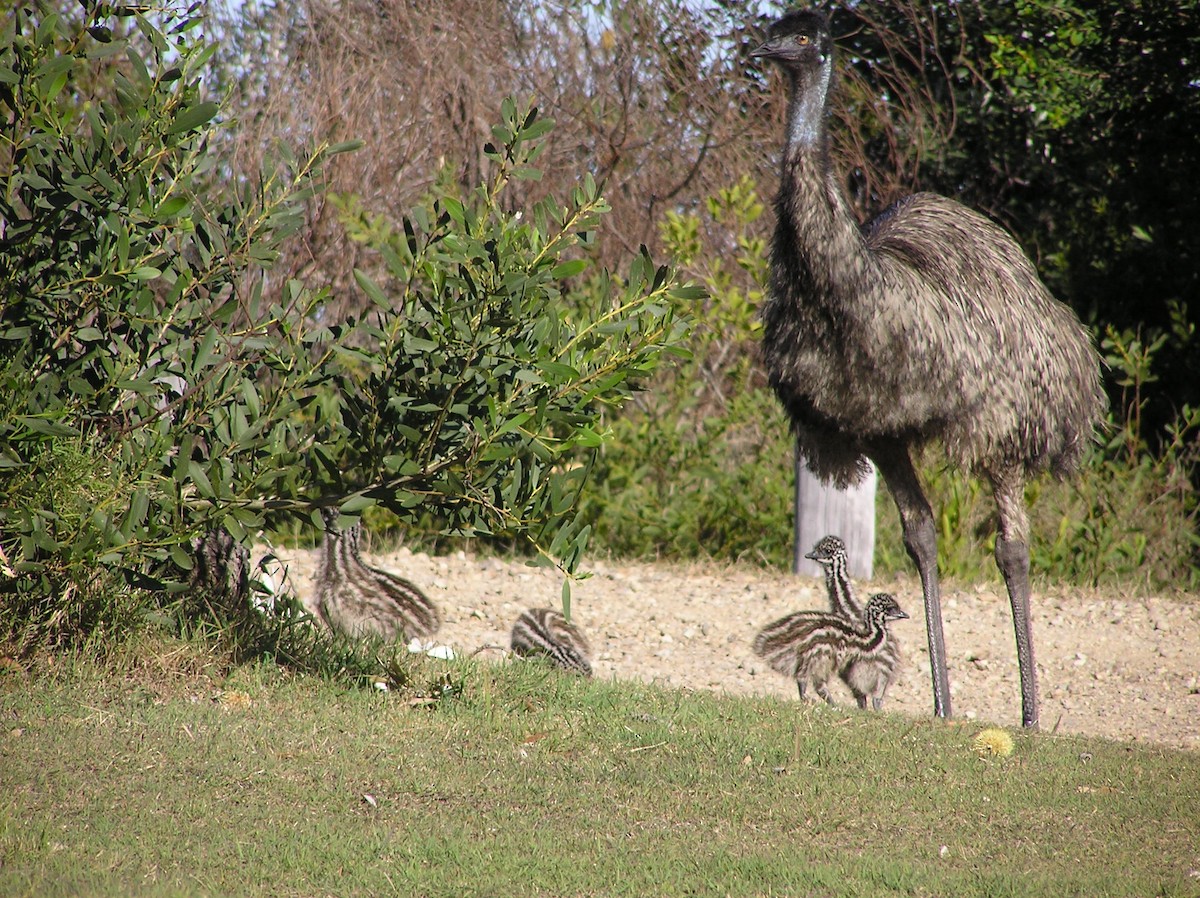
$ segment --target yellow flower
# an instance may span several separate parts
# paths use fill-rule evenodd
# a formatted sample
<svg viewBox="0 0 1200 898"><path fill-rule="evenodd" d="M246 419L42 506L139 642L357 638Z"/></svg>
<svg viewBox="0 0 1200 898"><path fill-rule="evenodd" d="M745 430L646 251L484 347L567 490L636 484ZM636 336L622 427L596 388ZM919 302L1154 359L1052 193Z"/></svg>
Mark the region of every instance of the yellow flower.
<svg viewBox="0 0 1200 898"><path fill-rule="evenodd" d="M978 733L973 742L973 748L978 754L985 757L989 756L1008 757L1014 751L1014 744L1011 736L1004 730L997 728L989 728Z"/></svg>

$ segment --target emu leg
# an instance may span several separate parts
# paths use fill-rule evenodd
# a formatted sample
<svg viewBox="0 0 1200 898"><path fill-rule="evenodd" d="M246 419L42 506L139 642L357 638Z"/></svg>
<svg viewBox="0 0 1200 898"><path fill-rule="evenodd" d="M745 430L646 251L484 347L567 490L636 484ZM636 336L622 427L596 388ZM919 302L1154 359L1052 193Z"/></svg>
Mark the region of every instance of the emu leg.
<svg viewBox="0 0 1200 898"><path fill-rule="evenodd" d="M1034 657L1030 613L1029 558L1027 542L1006 539L1002 536L997 536L995 558L1006 584L1012 609L1021 685L1022 709L1022 723L1025 728L1036 729L1039 723L1038 695Z"/></svg>
<svg viewBox="0 0 1200 898"><path fill-rule="evenodd" d="M931 670L935 716L951 717L951 704L937 569L937 540L932 510L924 494L907 449L904 445L887 444L873 447L869 455L880 471L898 508L902 524L905 547L917 567L922 582Z"/></svg>
<svg viewBox="0 0 1200 898"><path fill-rule="evenodd" d="M1028 729L1037 729L1039 722L1039 706L1030 609L1030 594L1028 538L1028 521L1024 503L1024 478L1009 471L1007 475L992 475L992 483L1000 518L1000 528L995 545L995 561L1005 581L1011 604L1016 641L1021 688L1023 726Z"/></svg>

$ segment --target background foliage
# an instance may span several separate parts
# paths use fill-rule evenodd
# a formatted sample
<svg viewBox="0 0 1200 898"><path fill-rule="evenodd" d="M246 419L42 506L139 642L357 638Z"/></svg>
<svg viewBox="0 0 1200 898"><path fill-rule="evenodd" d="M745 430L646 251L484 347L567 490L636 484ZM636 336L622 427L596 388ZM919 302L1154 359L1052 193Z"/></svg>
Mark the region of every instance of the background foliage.
<svg viewBox="0 0 1200 898"><path fill-rule="evenodd" d="M324 297L272 272L280 244L300 229L326 159L354 145L325 146L299 159L280 147L278 161L224 183L211 122L219 109L201 90L201 72L214 48L199 36L200 20L181 9L150 13L92 5L81 16L23 9L11 20L0 72L0 102L9 115L0 167L4 231L3 328L0 332L0 462L6 470L0 520L6 624L18 628L32 620L38 640L121 629L144 611L145 594L185 589L196 537L220 527L244 543L283 514L319 521L319 506L336 505L349 515L376 505L451 533L497 535L529 543L541 557L573 573L589 533L574 513L589 454L602 440L597 410L618 406L678 342L686 326L675 309L696 294L641 252L621 278L595 274L596 288L575 302L562 302L570 284L591 266L583 251L607 207L588 178L563 206L548 198L523 211L505 209L509 182L539 177L535 162L550 123L506 100L486 152L490 181L466 196L440 192L392 227L360 215L355 234L380 257L389 281L354 273L371 306L361 316L332 322Z"/></svg>
<svg viewBox="0 0 1200 898"><path fill-rule="evenodd" d="M616 258L641 241L676 256L714 296L701 306L688 367L664 374L627 414L610 420L620 437L605 449L586 504L601 547L623 554L704 554L785 562L788 452L779 411L762 398L752 322L726 319L722 296L760 296L761 270L732 262L769 233L773 216L713 215L708 206L734 188L768 199L774 191L784 92L746 55L783 4L588 1L547 6L526 0L457 5L454 12L399 3L315 2L297 7L260 4L231 29L240 35L271 35L277 52L236 97L249 108L273 110L255 118L261 132L350 133L364 137L371 152L339 158L334 183L391 214L446 177L468 185L488 135L478 112L497 91L534 95L559 124L547 144L546 178L523 186L531 197L590 172L612 207L611 224L589 249L598 260ZM1053 289L1093 328L1111 367L1105 380L1115 413L1105 440L1138 447L1133 455L1105 447L1098 460L1139 469L1129 487L1115 469L1096 475L1142 507L1166 513L1172 524L1096 499L1088 528L1123 529L1116 559L1089 536L1093 559L1075 566L1059 532L1072 510L1068 492L1037 527L1050 548L1034 560L1039 570L1066 577L1186 582L1194 563L1195 434L1188 423L1200 402L1194 302L1200 273L1190 235L1197 197L1187 189L1200 136L1195 70L1200 12L1198 0L1175 4L1024 0L1015 4L879 2L830 5L841 51L832 127L835 160L856 209L865 218L913 189L936 189L988 213L1014 232ZM944 567L973 577L990 564L978 535L991 529L987 502L956 511L979 487L944 473L932 458L927 466L938 501L950 504ZM354 251L334 224L284 263L344 277ZM883 501L878 560L883 570L907 565ZM264 141L248 128L237 151L251 157ZM691 256L678 243L681 220L690 228ZM240 46L235 40L228 61L237 73ZM377 130L380 115L399 126Z"/></svg>
<svg viewBox="0 0 1200 898"><path fill-rule="evenodd" d="M530 543L570 572L591 531L594 548L624 555L741 558L782 565L790 555L790 443L757 362L755 310L760 300L785 93L746 54L777 9L737 0L709 7L666 0L428 4L318 0L167 9L41 1L10 5L0 51L0 303L1 572L7 601L19 594L30 612L95 631L141 613L140 588L181 582L194 536L219 525L242 537L261 529L306 533L314 505L333 502L418 540L451 533ZM833 8L841 60L832 127L836 162L858 213L866 218L911 189L938 189L990 214L1015 232L1051 285L1093 328L1106 359L1113 418L1081 482L1035 484L1035 569L1061 579L1192 585L1196 576L1197 262L1189 225L1195 215L1200 5L1024 0L1014 4L867 2ZM974 481L943 470L934 454L923 466L942 516L943 567L949 575L990 576L991 507ZM907 568L887 496L880 498L879 568ZM706 291L686 289L649 258L665 254Z"/></svg>

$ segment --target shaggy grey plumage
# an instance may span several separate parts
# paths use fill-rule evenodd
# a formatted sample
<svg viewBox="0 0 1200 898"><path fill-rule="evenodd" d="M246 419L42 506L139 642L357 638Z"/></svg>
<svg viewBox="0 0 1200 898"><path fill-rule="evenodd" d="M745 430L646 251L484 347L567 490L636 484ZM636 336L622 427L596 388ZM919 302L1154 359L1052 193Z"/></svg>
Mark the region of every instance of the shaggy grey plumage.
<svg viewBox="0 0 1200 898"><path fill-rule="evenodd" d="M425 637L437 631L442 621L438 608L414 583L398 575L366 564L360 557L361 522L343 530L337 526L337 510L324 510L325 530L321 550L321 557L315 583L317 616L331 629L356 637L375 632L386 639Z"/></svg>
<svg viewBox="0 0 1200 898"><path fill-rule="evenodd" d="M883 694L891 680L896 666L887 660L888 622L909 617L890 594L880 592L869 599L860 619L854 621L840 614L805 611L790 614L766 626L755 637L751 648L774 670L795 679L802 699L809 684L824 701L834 704L826 684L835 675L860 667L863 672L854 682L867 688L854 693L859 706L866 708L866 696L870 696L877 711L881 705Z"/></svg>
<svg viewBox="0 0 1200 898"><path fill-rule="evenodd" d="M751 55L777 63L789 82L790 100L772 253L770 297L763 307L765 363L773 386L794 423L799 445L814 473L842 485L856 481L869 459L876 464L898 505L907 549L921 575L928 624L935 714L951 715L936 563L936 533L931 509L913 467L911 450L931 441L941 442L950 461L976 471L991 483L1001 520L995 554L1012 603L1021 678L1023 723L1037 726L1038 705L1029 610L1028 523L1022 491L1029 475L1048 470L1061 477L1075 470L1104 408L1096 349L1073 311L1050 296L1027 257L1009 234L986 218L945 197L924 193L902 199L864 227L858 225L831 170L827 149L826 110L833 70L833 43L825 16L806 10L788 14L770 26L767 41Z"/></svg>
<svg viewBox="0 0 1200 898"><path fill-rule="evenodd" d="M548 608L536 608L524 612L519 616L512 629L510 642L513 652L522 656L544 656L560 667L587 676L592 676L592 670L588 657L590 650L588 642L580 629L559 612Z"/></svg>

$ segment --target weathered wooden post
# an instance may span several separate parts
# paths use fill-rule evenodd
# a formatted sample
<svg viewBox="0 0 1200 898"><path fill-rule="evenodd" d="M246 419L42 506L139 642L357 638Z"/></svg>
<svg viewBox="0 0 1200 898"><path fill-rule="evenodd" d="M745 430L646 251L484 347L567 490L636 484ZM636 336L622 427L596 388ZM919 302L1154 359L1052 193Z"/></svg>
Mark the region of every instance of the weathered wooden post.
<svg viewBox="0 0 1200 898"><path fill-rule="evenodd" d="M877 477L874 467L864 482L846 490L823 484L808 468L800 453L795 451L795 511L793 573L820 577L823 572L820 566L805 557L819 539L826 535L840 536L847 548L850 575L857 579L868 579L872 576L875 535L875 500Z"/></svg>

